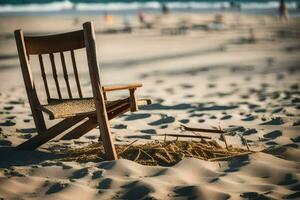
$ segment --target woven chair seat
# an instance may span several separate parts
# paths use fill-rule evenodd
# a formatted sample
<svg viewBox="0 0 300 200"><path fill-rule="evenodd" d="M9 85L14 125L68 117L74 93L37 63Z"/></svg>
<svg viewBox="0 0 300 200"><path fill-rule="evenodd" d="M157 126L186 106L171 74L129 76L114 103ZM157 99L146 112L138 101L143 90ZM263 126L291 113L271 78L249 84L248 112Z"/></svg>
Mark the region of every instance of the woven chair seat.
<svg viewBox="0 0 300 200"><path fill-rule="evenodd" d="M93 98L87 98L85 99L80 99L52 100L50 104L38 106L38 109L48 114L50 119L65 118L83 115L89 115L95 113L96 111L94 100ZM113 111L113 110L117 109L126 105L130 106L129 99L130 98L124 98L126 99L121 99L113 101L106 101L106 109L108 113ZM139 106L140 105L146 105L150 103L149 100L144 99L140 99L137 101Z"/></svg>

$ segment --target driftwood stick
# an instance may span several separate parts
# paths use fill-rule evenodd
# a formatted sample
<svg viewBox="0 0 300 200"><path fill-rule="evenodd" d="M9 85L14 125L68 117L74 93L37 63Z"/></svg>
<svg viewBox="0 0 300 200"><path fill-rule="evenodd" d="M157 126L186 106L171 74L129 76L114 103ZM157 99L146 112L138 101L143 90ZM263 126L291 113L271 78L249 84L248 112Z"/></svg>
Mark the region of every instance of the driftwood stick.
<svg viewBox="0 0 300 200"><path fill-rule="evenodd" d="M233 155L224 157L213 158L207 160L211 161L221 161L229 159L238 157L248 155L252 152L245 152L247 153L242 153L237 155Z"/></svg>
<svg viewBox="0 0 300 200"><path fill-rule="evenodd" d="M142 149L140 149L142 152L150 158L152 158L150 159L154 162L155 161L153 157L145 151Z"/></svg>
<svg viewBox="0 0 300 200"><path fill-rule="evenodd" d="M138 153L135 159L134 160L134 161L138 160L139 156L140 158L141 151L142 150L138 149Z"/></svg>
<svg viewBox="0 0 300 200"><path fill-rule="evenodd" d="M226 146L226 149L229 150L229 147L226 139L224 134L222 132L221 137L224 142Z"/></svg>
<svg viewBox="0 0 300 200"><path fill-rule="evenodd" d="M227 132L222 130L208 129L198 128L188 127L182 124L181 123L181 128L182 126L183 130L190 131L200 132L213 133L225 133Z"/></svg>
<svg viewBox="0 0 300 200"><path fill-rule="evenodd" d="M248 151L250 151L249 144L248 146L247 139L245 139L241 134L240 136L242 141L244 145L246 145Z"/></svg>
<svg viewBox="0 0 300 200"><path fill-rule="evenodd" d="M172 162L165 157L159 153L155 153L155 156L163 161L167 163L168 163Z"/></svg>
<svg viewBox="0 0 300 200"><path fill-rule="evenodd" d="M138 139L135 140L126 146L126 147L120 154L119 152L120 155L125 152L125 151L129 149L129 147L131 147L134 143L138 141Z"/></svg>
<svg viewBox="0 0 300 200"><path fill-rule="evenodd" d="M164 150L166 154L171 162L174 160L167 150L164 148Z"/></svg>
<svg viewBox="0 0 300 200"><path fill-rule="evenodd" d="M209 139L211 139L211 137L207 136L193 135L187 135L173 134L157 134L154 136L163 136L167 137L165 136L170 136L178 138L181 137L194 138Z"/></svg>

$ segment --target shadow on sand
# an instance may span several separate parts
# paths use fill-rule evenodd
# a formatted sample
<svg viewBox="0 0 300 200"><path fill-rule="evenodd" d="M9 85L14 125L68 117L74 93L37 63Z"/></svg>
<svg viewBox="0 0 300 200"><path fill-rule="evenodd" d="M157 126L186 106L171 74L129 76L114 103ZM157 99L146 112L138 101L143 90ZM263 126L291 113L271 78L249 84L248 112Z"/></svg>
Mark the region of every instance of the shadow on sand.
<svg viewBox="0 0 300 200"><path fill-rule="evenodd" d="M6 168L14 166L22 166L33 165L41 163L44 161L57 159L63 157L63 155L55 154L36 150L34 151L24 151L18 150L14 147L0 147L0 168Z"/></svg>

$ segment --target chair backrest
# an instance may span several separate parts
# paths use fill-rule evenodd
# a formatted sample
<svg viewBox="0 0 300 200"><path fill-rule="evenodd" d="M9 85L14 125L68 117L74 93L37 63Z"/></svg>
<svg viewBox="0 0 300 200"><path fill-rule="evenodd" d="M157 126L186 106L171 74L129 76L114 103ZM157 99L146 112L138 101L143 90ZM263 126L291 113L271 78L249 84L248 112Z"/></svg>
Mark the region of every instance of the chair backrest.
<svg viewBox="0 0 300 200"><path fill-rule="evenodd" d="M54 80L56 88L57 94L58 99L62 99L62 89L60 83L58 79L57 68L57 59L55 59L54 53L59 54L61 64L64 78L67 89L68 94L68 98L72 99L75 95L71 91L69 79L68 74L68 70L65 60L65 57L68 53L70 56L72 61L73 69L69 69L69 70L73 70L74 75L78 92L78 97L83 98L81 86L78 74L77 66L74 51L86 47L84 35L84 30L54 35L42 36L24 36L22 30L16 30L15 33L16 41L17 45L24 79L27 91L30 90L36 93L33 83L33 78L32 78L30 61L29 60L30 56L38 56L39 63L42 77L48 102L54 97L50 94L49 86L46 75L45 68L44 59L48 56L50 60L52 72L52 76ZM26 84L26 79L29 79L31 83ZM48 79L50 78L48 75Z"/></svg>
<svg viewBox="0 0 300 200"><path fill-rule="evenodd" d="M82 87L79 77L75 55L75 50L79 49L86 48L89 66L92 65L92 68L98 68L96 54L96 48L89 44L94 41L94 30L91 22L88 22L83 25L83 30L53 35L41 36L24 36L22 30L15 30L15 36L23 75L28 95L31 97L37 98L36 91L33 80L31 65L29 58L37 55L39 62L41 74L48 102L50 102L55 97L59 99L64 99L83 98ZM77 93L72 92L69 79L70 79L69 74L73 72L77 89ZM51 94L49 87L49 79L53 78L56 89L56 94ZM65 84L58 80L58 66L60 71L62 71ZM66 56L70 56L72 64L72 67L66 66ZM46 67L52 71L52 78L50 73L46 74L45 69ZM45 59L50 60L50 66L45 66ZM67 94L63 94L62 86L66 86Z"/></svg>
<svg viewBox="0 0 300 200"><path fill-rule="evenodd" d="M34 82L30 62L31 56L37 56L39 61L40 68L46 95L49 103L53 99L48 81L50 77L46 75L44 61L45 57L48 57L51 66L46 66L51 68L52 73L52 77L54 80L57 95L54 95L60 99L64 99L83 98L82 90L82 86L80 82L77 67L75 56L75 50L85 48L86 52L93 93L95 98L101 96L101 100L103 95L101 90L98 88L101 88L98 67L95 39L95 35L92 22L87 22L83 24L83 29L77 31L60 34L44 36L24 36L22 30L15 30L15 36L22 72L27 94L32 111L40 104ZM57 56L55 60L55 55L59 55L60 65L62 67L62 71L67 91L67 95L62 93L62 83L58 80L57 61ZM68 71L72 70L73 71L77 89L77 94L73 94L70 85ZM71 58L72 67L67 68L65 58L68 54Z"/></svg>

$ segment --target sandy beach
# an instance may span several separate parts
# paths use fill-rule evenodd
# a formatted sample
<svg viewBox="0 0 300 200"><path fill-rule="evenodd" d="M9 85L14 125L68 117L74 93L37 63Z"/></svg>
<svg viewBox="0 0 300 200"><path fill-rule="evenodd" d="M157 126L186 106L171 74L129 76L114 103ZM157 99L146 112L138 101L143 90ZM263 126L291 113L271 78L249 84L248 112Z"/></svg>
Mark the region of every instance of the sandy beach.
<svg viewBox="0 0 300 200"><path fill-rule="evenodd" d="M170 14L165 16L147 14L146 19L152 28L141 28L137 17L132 19L132 33L123 32L123 19L114 15L111 23L106 23L101 16L86 17L82 16L0 17L0 198L9 199L300 199L300 34L300 18L291 17L289 23L280 23L276 17L247 15L238 13L222 13L222 23L215 24L215 14ZM158 134L180 134L180 124L201 128L220 128L228 132L227 142L234 147L247 148L240 136L244 137L253 153L224 161L213 162L191 158L186 158L173 166L145 166L129 160L106 161L81 163L73 161L69 162L58 160L53 151L83 147L98 141L99 130L95 129L77 140L61 141L58 137L42 146L37 151L15 151L14 147L37 134L26 95L13 34L13 30L22 28L25 33L34 35L56 33L81 29L85 21L93 21L95 26L101 82L104 85L124 83L143 83L144 87L138 90L138 97L152 99L152 105L142 107L138 112L125 114L120 117L110 121L115 144L127 144L137 139L139 143L164 139ZM91 94L87 64L82 52L78 59L79 72L86 86L82 89L85 94ZM43 90L39 67L33 69L38 92ZM225 145L218 134L200 133L204 136L210 136L225 148ZM110 99L126 96L125 92L111 94ZM32 57L30 62L37 64L37 58ZM53 120L47 120L47 124L53 124ZM169 136L166 140L175 140ZM45 96L39 97L45 101Z"/></svg>

